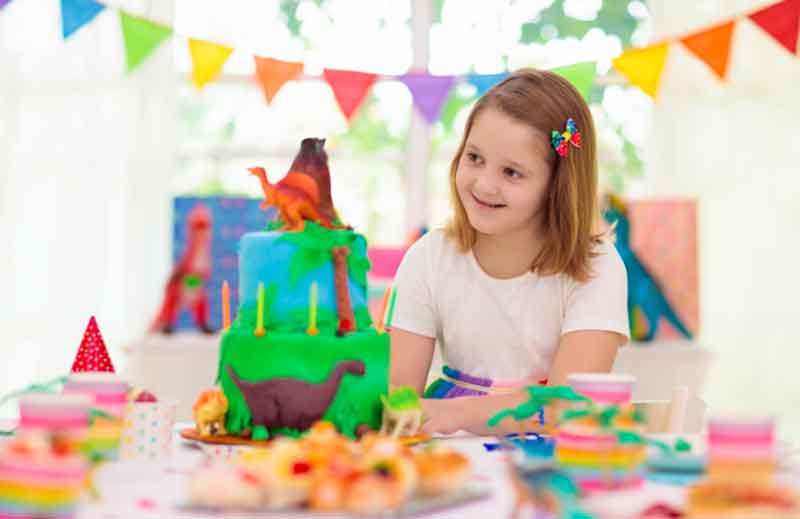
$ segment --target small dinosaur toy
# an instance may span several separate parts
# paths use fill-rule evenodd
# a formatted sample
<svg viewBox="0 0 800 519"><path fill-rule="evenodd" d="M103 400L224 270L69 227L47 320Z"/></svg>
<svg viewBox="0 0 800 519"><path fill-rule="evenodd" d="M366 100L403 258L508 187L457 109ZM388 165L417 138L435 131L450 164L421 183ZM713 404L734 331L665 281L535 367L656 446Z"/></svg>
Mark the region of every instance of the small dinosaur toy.
<svg viewBox="0 0 800 519"><path fill-rule="evenodd" d="M384 405L381 430L381 434L389 434L393 437L406 436L413 436L417 434L422 424L423 412L419 397L416 391L411 386L400 386L390 391L388 397L381 395L381 399Z"/></svg>
<svg viewBox="0 0 800 519"><path fill-rule="evenodd" d="M300 150L295 158L289 171L284 178L275 184L269 182L264 167L252 167L248 170L259 179L265 198L262 207L272 206L278 209L280 218L284 224L283 231L303 231L306 221L313 221L328 229L342 229L347 227L339 225L336 211L331 196L330 175L327 162L327 155L324 149L324 139L307 138L302 140Z"/></svg>

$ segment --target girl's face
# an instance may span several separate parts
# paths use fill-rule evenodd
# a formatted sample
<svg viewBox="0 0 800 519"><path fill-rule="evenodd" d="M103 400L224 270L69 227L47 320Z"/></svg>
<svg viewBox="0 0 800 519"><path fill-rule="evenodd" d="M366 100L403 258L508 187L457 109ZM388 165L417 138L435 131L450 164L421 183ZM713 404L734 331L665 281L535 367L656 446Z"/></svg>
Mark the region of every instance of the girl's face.
<svg viewBox="0 0 800 519"><path fill-rule="evenodd" d="M547 137L541 132L509 116L495 108L486 108L477 115L468 136L456 170L456 189L470 223L479 234L498 236L530 231L532 237L539 229L540 217L550 180L550 166L546 160L550 152Z"/></svg>

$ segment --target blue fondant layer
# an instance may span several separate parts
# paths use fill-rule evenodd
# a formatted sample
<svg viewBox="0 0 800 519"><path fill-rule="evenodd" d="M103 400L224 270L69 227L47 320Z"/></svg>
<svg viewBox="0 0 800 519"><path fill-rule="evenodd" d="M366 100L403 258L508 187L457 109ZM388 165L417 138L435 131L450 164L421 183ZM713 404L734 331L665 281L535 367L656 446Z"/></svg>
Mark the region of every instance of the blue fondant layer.
<svg viewBox="0 0 800 519"><path fill-rule="evenodd" d="M271 309L271 316L277 322L282 323L291 321L291 316L298 310L306 311L310 303L310 289L312 282L316 281L318 285L318 308L336 312L336 296L334 278L333 260L328 260L320 267L302 276L293 284L290 279L290 269L295 255L299 249L298 245L288 240L282 240L283 232L275 231L247 233L241 237L239 248L239 298L241 307L251 309L256 308L258 283L264 283L265 290L273 283L277 290L277 297ZM367 289L349 277L348 282L350 297L354 311L367 307ZM360 239L353 243L350 254L366 256L366 240Z"/></svg>

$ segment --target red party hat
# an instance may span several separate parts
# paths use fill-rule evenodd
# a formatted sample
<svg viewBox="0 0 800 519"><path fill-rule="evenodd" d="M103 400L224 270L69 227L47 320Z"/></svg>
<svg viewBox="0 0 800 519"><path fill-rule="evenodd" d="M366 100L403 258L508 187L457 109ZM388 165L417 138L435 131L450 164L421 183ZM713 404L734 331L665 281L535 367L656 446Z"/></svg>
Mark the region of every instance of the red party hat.
<svg viewBox="0 0 800 519"><path fill-rule="evenodd" d="M73 372L115 372L114 368L94 316L92 316L89 321L71 370Z"/></svg>

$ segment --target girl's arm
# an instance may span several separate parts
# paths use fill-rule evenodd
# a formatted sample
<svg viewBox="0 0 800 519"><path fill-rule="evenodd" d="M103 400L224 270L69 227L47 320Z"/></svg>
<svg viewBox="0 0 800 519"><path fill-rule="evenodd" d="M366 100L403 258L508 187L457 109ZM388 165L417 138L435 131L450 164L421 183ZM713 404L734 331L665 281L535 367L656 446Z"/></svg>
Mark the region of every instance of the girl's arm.
<svg viewBox="0 0 800 519"><path fill-rule="evenodd" d="M433 338L393 328L391 332L390 382L392 386L410 385L421 395L424 390L434 351L435 339Z"/></svg>
<svg viewBox="0 0 800 519"><path fill-rule="evenodd" d="M450 433L460 430L465 430L479 435L498 434L523 431L546 432L555 421L557 409L545 409L545 427L540 426L534 417L529 423L520 423L511 418L504 419L496 428L491 429L487 427L486 422L499 411L516 406L528 400L526 393L520 392L512 394L454 398L447 400L424 399L423 404L426 414L429 418L423 426L423 431L430 432ZM564 334L561 338L558 350L548 378L548 386L566 385L568 374L579 372L609 372L613 365L617 349L627 341L624 336L614 332L594 330L582 330Z"/></svg>

